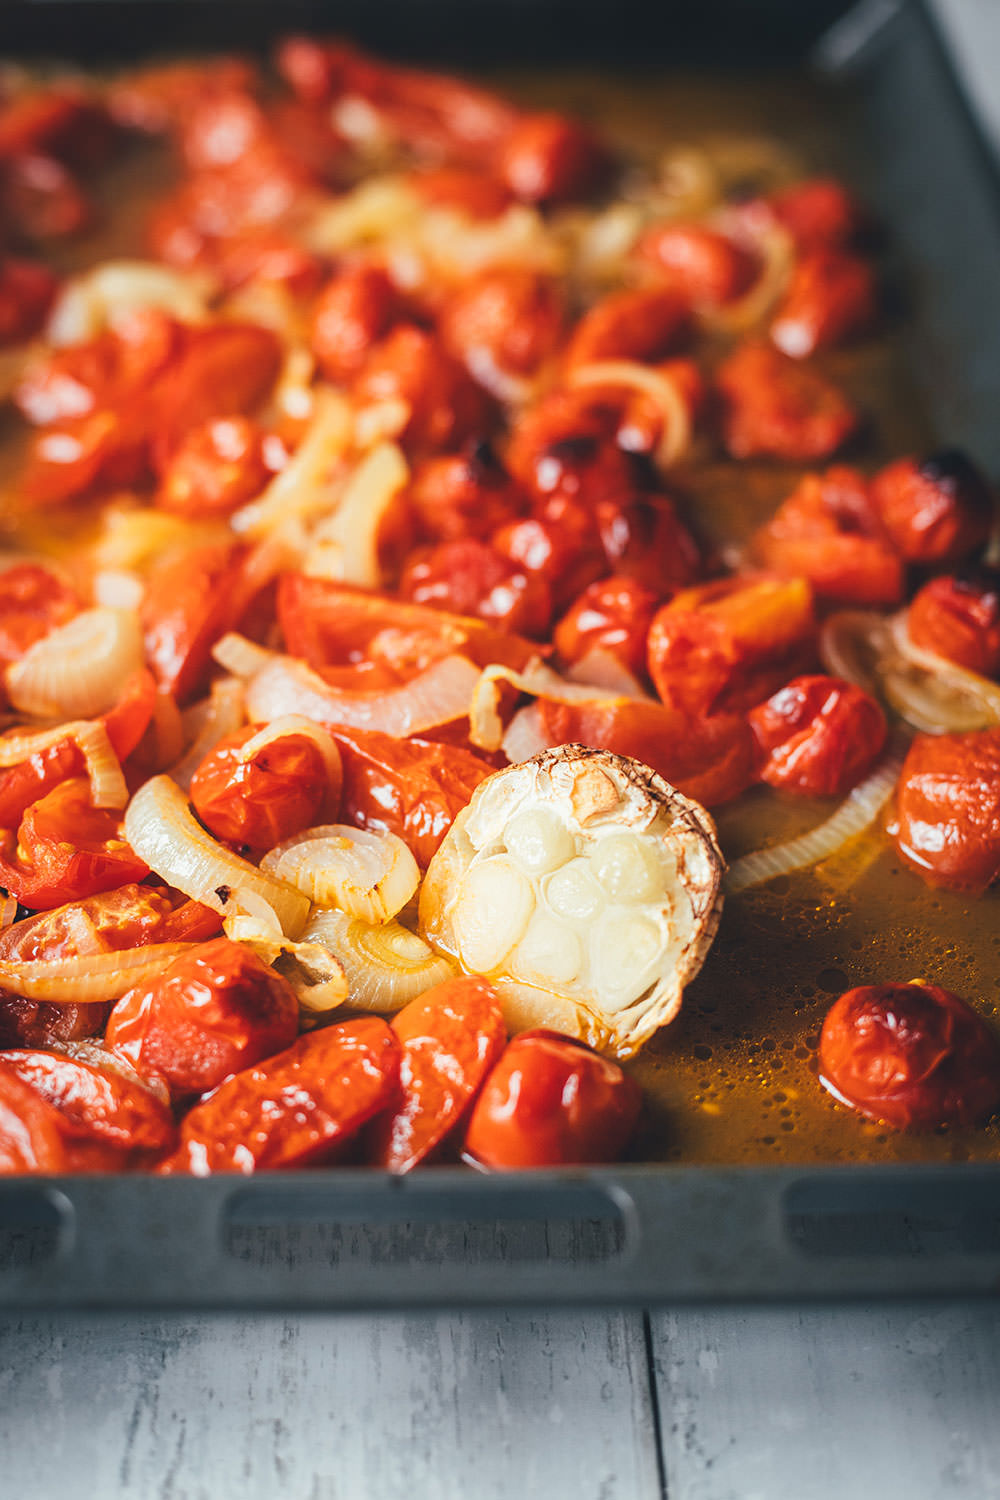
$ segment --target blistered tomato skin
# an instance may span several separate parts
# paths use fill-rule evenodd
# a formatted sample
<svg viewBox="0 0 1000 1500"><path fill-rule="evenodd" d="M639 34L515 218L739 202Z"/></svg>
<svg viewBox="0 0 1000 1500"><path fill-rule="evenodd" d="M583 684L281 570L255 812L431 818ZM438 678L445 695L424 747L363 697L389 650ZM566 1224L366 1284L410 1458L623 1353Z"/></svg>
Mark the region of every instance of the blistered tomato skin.
<svg viewBox="0 0 1000 1500"><path fill-rule="evenodd" d="M510 268L487 269L455 291L445 303L438 326L445 345L487 389L492 389L491 378L497 372L516 377L528 377L555 352L562 331L563 311L557 288L551 279L528 270ZM498 386L495 393L504 395Z"/></svg>
<svg viewBox="0 0 1000 1500"><path fill-rule="evenodd" d="M581 593L555 628L553 639L558 655L565 664L574 665L594 649L607 653L640 680L645 675L646 638L658 601L658 593L634 578L616 575L593 583Z"/></svg>
<svg viewBox="0 0 1000 1500"><path fill-rule="evenodd" d="M639 244L638 255L665 278L669 287L694 305L718 308L748 290L757 272L755 258L733 239L719 231L703 225L669 224L651 229Z"/></svg>
<svg viewBox="0 0 1000 1500"><path fill-rule="evenodd" d="M903 458L883 468L872 480L872 499L891 540L905 561L922 565L953 566L986 544L995 518L994 498L982 474L962 452L946 449L921 460Z"/></svg>
<svg viewBox="0 0 1000 1500"><path fill-rule="evenodd" d="M907 634L914 645L985 677L996 677L1000 672L1000 570L982 567L954 575L942 575L930 580L913 598L906 616Z"/></svg>
<svg viewBox="0 0 1000 1500"><path fill-rule="evenodd" d="M524 116L510 133L501 153L499 169L502 180L515 197L526 203L550 203L571 201L585 196L597 187L607 168L607 159L601 146L583 126L554 112Z"/></svg>
<svg viewBox="0 0 1000 1500"><path fill-rule="evenodd" d="M816 675L796 678L751 712L748 719L764 758L761 779L775 788L806 796L841 796L858 783L871 768L885 744L888 728L880 705L869 695L847 681Z"/></svg>
<svg viewBox="0 0 1000 1500"><path fill-rule="evenodd" d="M824 1020L819 1047L821 1082L836 1098L866 1116L900 1129L923 1130L945 1125L968 1126L982 1121L1000 1105L1000 1042L977 1013L960 997L940 987L915 984L886 984L853 989L840 997Z"/></svg>
<svg viewBox="0 0 1000 1500"><path fill-rule="evenodd" d="M0 884L31 910L47 910L143 878L149 873L147 865L135 855L123 837L120 812L93 808L88 780L75 778L64 781L26 809L15 837L9 830L0 839Z"/></svg>
<svg viewBox="0 0 1000 1500"><path fill-rule="evenodd" d="M515 517L523 508L524 501L488 444L472 444L463 454L432 457L417 467L406 496L418 530L430 542L460 541L470 537L483 540L493 531Z"/></svg>
<svg viewBox="0 0 1000 1500"><path fill-rule="evenodd" d="M68 1055L37 1050L0 1051L0 1065L12 1071L57 1113L57 1126L72 1156L77 1151L85 1154L80 1166L100 1167L103 1155L107 1167L120 1168L132 1162L146 1164L173 1148L177 1130L168 1105L129 1070L118 1067L111 1058L98 1064Z"/></svg>
<svg viewBox="0 0 1000 1500"><path fill-rule="evenodd" d="M399 399L409 404L410 416L400 437L408 452L424 454L454 447L489 427L489 402L480 388L434 336L411 324L400 324L372 348L355 381L355 392L360 401L374 403Z"/></svg>
<svg viewBox="0 0 1000 1500"><path fill-rule="evenodd" d="M401 299L386 271L379 266L363 263L342 271L328 283L315 306L311 332L311 346L324 376L331 381L349 381L360 372L368 355L379 339L386 335L401 312Z"/></svg>
<svg viewBox="0 0 1000 1500"><path fill-rule="evenodd" d="M891 830L898 853L929 885L982 892L1000 875L1000 729L993 728L961 734L916 735L902 767Z"/></svg>
<svg viewBox="0 0 1000 1500"><path fill-rule="evenodd" d="M156 980L123 996L113 1008L105 1036L108 1049L124 1057L140 1075L162 1078L176 1099L216 1088L225 1078L290 1046L298 1030L298 1003L289 983L245 947L221 936L176 959Z"/></svg>
<svg viewBox="0 0 1000 1500"><path fill-rule="evenodd" d="M641 1105L641 1088L616 1064L600 1056L584 1045L552 1031L527 1031L511 1041L484 1084L469 1121L465 1138L465 1156L474 1164L494 1170L609 1162L619 1158L635 1128Z"/></svg>
<svg viewBox="0 0 1000 1500"><path fill-rule="evenodd" d="M723 436L728 453L735 458L771 457L785 461L807 463L832 457L856 430L860 416L842 391L819 373L773 348L749 342L730 355L717 372L717 385L723 407Z"/></svg>
<svg viewBox="0 0 1000 1500"><path fill-rule="evenodd" d="M225 737L198 767L190 786L191 801L201 822L219 839L261 853L318 821L319 812L327 798L335 806L339 797L339 783L333 784L323 755L316 743L306 736L291 734L272 740L246 760L240 758L243 748L264 726L253 725Z"/></svg>
<svg viewBox="0 0 1000 1500"><path fill-rule="evenodd" d="M676 352L690 330L689 306L685 297L668 287L650 287L613 292L603 297L586 311L575 326L566 351L566 363L569 368L606 360L654 361Z"/></svg>
<svg viewBox="0 0 1000 1500"><path fill-rule="evenodd" d="M876 307L874 279L869 265L857 257L834 251L815 251L798 259L789 286L770 328L770 337L782 351L793 358L806 358L820 349L833 346L865 331L874 320Z"/></svg>
<svg viewBox="0 0 1000 1500"><path fill-rule="evenodd" d="M258 494L270 476L263 454L263 432L250 418L234 417L214 420L192 430L169 461L160 481L154 502L159 508L178 515L198 518L214 515L225 516Z"/></svg>

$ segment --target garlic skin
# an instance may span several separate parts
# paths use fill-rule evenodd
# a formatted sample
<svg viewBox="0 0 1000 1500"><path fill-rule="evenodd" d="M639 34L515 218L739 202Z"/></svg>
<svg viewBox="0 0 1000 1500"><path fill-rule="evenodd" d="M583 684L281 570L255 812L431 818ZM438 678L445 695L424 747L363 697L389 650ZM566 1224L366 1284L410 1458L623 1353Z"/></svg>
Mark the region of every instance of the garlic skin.
<svg viewBox="0 0 1000 1500"><path fill-rule="evenodd" d="M642 763L604 751L566 744L503 770L482 782L429 864L420 894L419 926L428 943L470 972L485 973L497 987L511 1032L544 1025L580 1039L610 1055L627 1059L679 1012L684 987L702 967L721 915L723 862L711 816Z"/></svg>

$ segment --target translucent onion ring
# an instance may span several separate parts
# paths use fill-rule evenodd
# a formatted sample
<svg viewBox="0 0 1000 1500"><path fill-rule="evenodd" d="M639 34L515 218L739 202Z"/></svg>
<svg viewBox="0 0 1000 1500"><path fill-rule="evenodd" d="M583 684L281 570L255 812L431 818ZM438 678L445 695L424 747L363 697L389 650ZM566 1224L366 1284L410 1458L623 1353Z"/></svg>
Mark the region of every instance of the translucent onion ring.
<svg viewBox="0 0 1000 1500"><path fill-rule="evenodd" d="M689 450L691 442L691 419L689 409L675 381L664 371L631 360L602 360L577 366L569 373L568 384L574 389L617 387L633 390L655 400L663 420L663 428L654 457L659 468L670 468Z"/></svg>
<svg viewBox="0 0 1000 1500"><path fill-rule="evenodd" d="M28 999L62 1004L93 1003L118 999L134 986L145 982L159 973L175 959L199 946L193 943L172 942L98 954L21 962L0 961L0 988Z"/></svg>

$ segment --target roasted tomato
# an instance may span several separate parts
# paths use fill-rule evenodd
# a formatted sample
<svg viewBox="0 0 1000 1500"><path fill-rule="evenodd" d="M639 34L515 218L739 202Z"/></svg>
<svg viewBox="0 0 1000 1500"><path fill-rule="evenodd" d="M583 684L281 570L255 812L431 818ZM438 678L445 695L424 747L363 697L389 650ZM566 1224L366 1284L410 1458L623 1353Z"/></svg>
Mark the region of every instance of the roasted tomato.
<svg viewBox="0 0 1000 1500"><path fill-rule="evenodd" d="M581 590L610 571L597 516L576 502L558 498L538 508L538 513L501 528L491 539L493 547L529 574L540 577L548 587L555 610L564 609Z"/></svg>
<svg viewBox="0 0 1000 1500"><path fill-rule="evenodd" d="M317 302L312 318L311 345L322 372L332 382L346 382L358 375L371 351L402 314L402 299L388 274L382 267L367 263L359 263L340 272L327 284Z"/></svg>
<svg viewBox="0 0 1000 1500"><path fill-rule="evenodd" d="M521 495L488 444L476 443L461 454L429 458L417 466L406 497L421 537L434 542L450 542L472 537L483 541L496 529L516 517L524 507Z"/></svg>
<svg viewBox="0 0 1000 1500"><path fill-rule="evenodd" d="M16 922L0 935L0 960L22 962L83 956L168 942L205 941L220 931L221 919L213 910L165 889L133 883ZM102 1033L110 1007L105 1001L73 1004L28 1000L20 996L0 993L0 1044L10 1046L44 1046Z"/></svg>
<svg viewBox="0 0 1000 1500"><path fill-rule="evenodd" d="M616 1159L625 1148L637 1122L642 1100L640 1087L618 1065L597 1055L583 1044L553 1032L538 1030L523 1033L508 1044L499 1062L490 1073L473 1108L465 1136L465 1153L473 1163L487 1168L504 1169L608 1162Z"/></svg>
<svg viewBox="0 0 1000 1500"><path fill-rule="evenodd" d="M818 250L801 257L794 268L789 285L770 328L770 337L784 353L798 359L806 358L817 350L835 345L866 330L874 320L876 311L876 289L871 267L858 257L837 251Z"/></svg>
<svg viewBox="0 0 1000 1500"><path fill-rule="evenodd" d="M755 257L733 238L709 226L672 223L652 228L644 235L636 253L665 278L669 287L689 302L699 306L718 307L737 298L751 286L759 270Z"/></svg>
<svg viewBox="0 0 1000 1500"><path fill-rule="evenodd" d="M686 298L671 288L659 286L618 291L606 295L588 309L576 324L566 352L566 361L572 367L606 360L657 361L674 352L690 332L689 308Z"/></svg>
<svg viewBox="0 0 1000 1500"><path fill-rule="evenodd" d="M258 494L271 476L264 457L264 432L257 424L247 417L231 417L212 420L193 429L171 457L161 477L155 498L158 507L171 513L194 518L228 514Z"/></svg>
<svg viewBox="0 0 1000 1500"><path fill-rule="evenodd" d="M815 653L815 625L811 589L804 579L780 579L765 574L719 580L682 591L660 609L653 621L648 638L648 670L663 702L690 715L747 710L811 662Z"/></svg>
<svg viewBox="0 0 1000 1500"><path fill-rule="evenodd" d="M114 1005L104 1039L109 1050L127 1059L140 1075L163 1079L175 1099L216 1088L225 1078L290 1046L298 1032L298 1002L289 983L244 946L221 936L177 958L151 984L133 989Z"/></svg>
<svg viewBox="0 0 1000 1500"><path fill-rule="evenodd" d="M608 499L597 503L594 509L608 570L632 578L661 594L694 581L699 576L701 559L698 546L678 515L672 501L661 495L641 495L623 500Z"/></svg>
<svg viewBox="0 0 1000 1500"><path fill-rule="evenodd" d="M547 633L552 611L551 593L543 576L519 565L489 544L471 538L442 544L415 552L402 573L399 586L401 596L413 602L484 620L490 624L531 638Z"/></svg>
<svg viewBox="0 0 1000 1500"><path fill-rule="evenodd" d="M82 417L101 408L120 408L132 395L149 389L178 351L183 337L182 326L156 308L135 310L117 320L115 325L89 341L50 351L44 359L32 364L20 379L13 398L24 416L35 425L45 426Z"/></svg>
<svg viewBox="0 0 1000 1500"><path fill-rule="evenodd" d="M768 205L780 224L790 233L798 249L805 252L828 247L839 248L851 244L863 226L863 211L848 190L837 179L816 177L795 183L772 194L768 200Z"/></svg>
<svg viewBox="0 0 1000 1500"><path fill-rule="evenodd" d="M73 778L62 783L26 809L16 836L8 830L0 838L0 884L31 910L46 910L146 877L149 868L132 851L123 838L120 813L96 808L91 804L89 782L83 778Z"/></svg>
<svg viewBox="0 0 1000 1500"><path fill-rule="evenodd" d="M272 739L244 759L244 746L258 737L263 726L253 725L224 737L199 766L191 782L190 799L201 822L219 839L256 852L263 852L318 821L318 815L327 799L335 811L340 789L333 753L327 761L317 743L304 734L291 732Z"/></svg>
<svg viewBox="0 0 1000 1500"><path fill-rule="evenodd" d="M550 747L573 742L636 759L652 767L682 793L712 808L741 794L756 778L759 757L749 726L742 716L726 713L694 718L660 703L639 699L603 699L566 703L540 697L533 710L542 738Z"/></svg>
<svg viewBox="0 0 1000 1500"><path fill-rule="evenodd" d="M278 374L282 356L281 342L272 330L248 323L224 322L189 331L178 358L172 362L155 392L153 431L154 458L159 469L169 462L192 428L216 418L249 413L266 396Z"/></svg>
<svg viewBox="0 0 1000 1500"><path fill-rule="evenodd" d="M239 544L225 542L196 548L180 556L167 558L151 572L141 607L148 661L161 687L173 693L180 702L190 698L204 686L211 666L211 649L218 638L228 630L235 630L243 621L262 587L251 566L252 552Z"/></svg>
<svg viewBox="0 0 1000 1500"><path fill-rule="evenodd" d="M768 457L803 463L828 458L841 447L858 426L858 414L842 391L814 370L765 345L746 343L729 356L717 373L717 384L723 403L723 431L727 449L733 458Z"/></svg>
<svg viewBox="0 0 1000 1500"><path fill-rule="evenodd" d="M104 1058L97 1048L87 1049L87 1057L35 1050L0 1051L0 1068L15 1075L55 1112L54 1124L67 1149L69 1170L111 1169L147 1164L173 1147L177 1131L168 1103L113 1057Z"/></svg>
<svg viewBox="0 0 1000 1500"><path fill-rule="evenodd" d="M892 605L902 601L905 578L903 564L872 503L869 484L859 470L837 465L821 474L807 474L770 520L756 532L751 543L755 555L764 566L784 575L807 577L819 598L863 605Z"/></svg>
<svg viewBox="0 0 1000 1500"><path fill-rule="evenodd" d="M78 1163L65 1142L59 1111L47 1102L8 1065L0 1061L0 1175L39 1174L63 1174L76 1169ZM107 1157L98 1152L98 1166L107 1165Z"/></svg>
<svg viewBox="0 0 1000 1500"><path fill-rule="evenodd" d="M564 202L585 197L598 187L607 170L608 162L603 148L584 126L575 121L554 113L540 113L523 117L508 134L499 158L499 176L516 198L529 203L547 203Z"/></svg>
<svg viewBox="0 0 1000 1500"><path fill-rule="evenodd" d="M490 268L465 282L446 299L437 324L445 346L481 385L502 399L506 396L509 379L528 376L554 354L562 332L563 312L559 291L552 279L524 268Z"/></svg>
<svg viewBox="0 0 1000 1500"><path fill-rule="evenodd" d="M557 391L517 417L505 455L510 471L531 497L542 502L554 498L578 501L589 506L603 499L631 496L639 486L636 462L615 444L615 433L621 413L621 402L610 405L590 393Z"/></svg>
<svg viewBox="0 0 1000 1500"><path fill-rule="evenodd" d="M406 403L411 413L400 437L408 449L418 453L438 451L458 445L490 426L488 399L463 368L432 335L412 324L400 325L372 349L354 385L358 400L374 403L399 399Z"/></svg>
<svg viewBox="0 0 1000 1500"><path fill-rule="evenodd" d="M961 452L946 450L920 461L902 458L881 470L873 479L871 489L873 503L893 544L908 562L946 566L957 563L986 544L996 515L991 490L978 470Z"/></svg>
<svg viewBox="0 0 1000 1500"><path fill-rule="evenodd" d="M462 747L414 738L402 740L374 731L337 728L333 733L342 758L343 780L341 815L344 821L360 828L390 832L405 840L421 868L425 868L459 812L466 806L476 788L494 769L489 763Z"/></svg>
<svg viewBox="0 0 1000 1500"><path fill-rule="evenodd" d="M414 170L407 180L429 207L459 210L474 219L492 219L501 215L510 204L512 195L509 190L499 179L481 171L458 167L441 166Z"/></svg>
<svg viewBox="0 0 1000 1500"><path fill-rule="evenodd" d="M204 1175L320 1165L354 1137L371 1118L395 1103L401 1049L394 1033L384 1021L370 1017L309 1032L286 1051L231 1076L183 1119L179 1150L161 1167L162 1172Z"/></svg>
<svg viewBox="0 0 1000 1500"><path fill-rule="evenodd" d="M890 830L900 855L931 885L982 891L1000 875L1000 729L993 728L961 734L916 735L904 763L897 792L897 807Z"/></svg>
<svg viewBox="0 0 1000 1500"><path fill-rule="evenodd" d="M970 671L988 677L1000 675L1000 570L982 567L954 575L945 575L932 579L914 597L907 613L907 632L914 645L956 663Z"/></svg>
<svg viewBox="0 0 1000 1500"><path fill-rule="evenodd" d="M43 325L58 284L55 276L48 268L36 261L8 256L0 261L0 346L20 342L37 333Z"/></svg>
<svg viewBox="0 0 1000 1500"><path fill-rule="evenodd" d="M615 439L621 448L630 454L655 456L664 436L666 415L662 401L648 391L637 391L629 396L620 414ZM708 386L698 364L691 358L673 358L654 366L654 373L668 380L685 411L689 430L693 430L707 404Z"/></svg>
<svg viewBox="0 0 1000 1500"><path fill-rule="evenodd" d="M105 108L97 99L70 85L60 84L52 87L31 89L9 97L0 109L0 159L40 153L79 169L100 165L107 158L114 143L114 128Z"/></svg>
<svg viewBox="0 0 1000 1500"><path fill-rule="evenodd" d="M945 1125L974 1125L1000 1106L1000 1043L984 1021L966 1002L948 990L931 985L890 983L857 988L842 994L825 1017L820 1040L820 1080L836 1098L868 1117L901 1129L929 1129Z"/></svg>
<svg viewBox="0 0 1000 1500"><path fill-rule="evenodd" d="M560 658L568 665L576 665L594 651L610 655L635 677L642 680L646 671L646 644L649 627L661 596L660 591L648 587L634 578L615 575L588 585L554 629L553 641Z"/></svg>
<svg viewBox="0 0 1000 1500"><path fill-rule="evenodd" d="M840 796L862 779L880 754L887 738L887 724L881 708L866 692L838 678L817 675L796 678L749 713L750 725L764 758L760 779L782 790L810 796Z"/></svg>
<svg viewBox="0 0 1000 1500"><path fill-rule="evenodd" d="M47 568L31 563L14 564L0 574L0 664L6 665L19 659L31 645L74 617L83 606L72 587Z"/></svg>
<svg viewBox="0 0 1000 1500"><path fill-rule="evenodd" d="M438 984L403 1008L393 1019L392 1027L401 1043L400 1087L401 1097L394 1111L379 1118L373 1125L368 1149L371 1160L397 1173L405 1173L436 1151L464 1117L488 1073L498 1061L505 1046L506 1034L501 1008L492 985L480 976L463 976Z"/></svg>

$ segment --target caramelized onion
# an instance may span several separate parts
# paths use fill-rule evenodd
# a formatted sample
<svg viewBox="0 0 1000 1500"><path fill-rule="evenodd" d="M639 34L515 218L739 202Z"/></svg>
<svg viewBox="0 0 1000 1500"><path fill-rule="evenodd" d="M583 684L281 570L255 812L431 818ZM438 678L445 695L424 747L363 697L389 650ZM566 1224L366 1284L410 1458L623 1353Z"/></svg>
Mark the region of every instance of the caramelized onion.
<svg viewBox="0 0 1000 1500"><path fill-rule="evenodd" d="M313 416L309 427L288 463L269 483L258 498L239 509L229 518L232 529L251 537L263 537L280 526L328 512L336 503L338 468L352 438L352 412L346 400L329 388L315 391L313 402Z"/></svg>
<svg viewBox="0 0 1000 1500"><path fill-rule="evenodd" d="M183 790L188 791L193 777L201 763L223 738L239 729L244 724L245 710L245 690L242 681L235 677L221 679L212 684L209 698L187 710L183 718L185 730L193 730L194 736L186 753L170 767L169 775Z"/></svg>
<svg viewBox="0 0 1000 1500"><path fill-rule="evenodd" d="M354 691L334 688L300 662L286 656L273 656L247 683L247 706L250 719L263 722L288 714L301 714L320 723L376 730L401 738L416 735L466 716L480 673L464 656L453 655L435 662L400 687L377 690Z"/></svg>
<svg viewBox="0 0 1000 1500"><path fill-rule="evenodd" d="M59 295L49 315L47 335L50 344L63 346L86 342L139 308L157 308L184 322L196 323L204 321L208 305L217 290L214 280L202 272L181 271L153 262L120 260L104 262L92 269L70 279Z"/></svg>
<svg viewBox="0 0 1000 1500"><path fill-rule="evenodd" d="M100 607L82 612L29 647L23 656L8 667L5 675L8 695L13 706L22 712L40 717L85 717L105 713L119 700L126 681L142 667L144 658L142 630L135 610Z"/></svg>
<svg viewBox="0 0 1000 1500"><path fill-rule="evenodd" d="M471 743L479 748L490 751L500 748L504 738L504 726L499 712L502 684L508 683L522 693L567 703L619 700L622 693L603 690L593 685L569 682L536 659L520 672L501 664L491 664L482 671L474 686L469 712Z"/></svg>
<svg viewBox="0 0 1000 1500"><path fill-rule="evenodd" d="M568 376L571 388L619 387L650 397L656 404L662 419L662 431L654 457L660 468L672 467L688 450L691 442L691 423L689 409L676 383L667 372L634 361L624 360L603 360L577 366Z"/></svg>
<svg viewBox="0 0 1000 1500"><path fill-rule="evenodd" d="M303 934L304 941L321 945L329 951L343 967L348 983L348 999L352 1006L380 1013L392 1013L431 987L453 976L455 968L447 958L434 952L423 939L396 921L374 926L354 918L341 910L315 910Z"/></svg>
<svg viewBox="0 0 1000 1500"><path fill-rule="evenodd" d="M393 442L381 442L366 455L347 479L332 514L318 524L311 536L305 571L315 576L328 577L349 584L375 590L382 582L378 544L380 529L387 513L409 478L409 468L400 449Z"/></svg>
<svg viewBox="0 0 1000 1500"><path fill-rule="evenodd" d="M363 830L347 825L328 825L308 829L282 842L263 857L261 869L295 886L319 906L336 907L365 922L380 925L397 915L414 895L421 876L413 854L403 840L393 833Z"/></svg>
<svg viewBox="0 0 1000 1500"><path fill-rule="evenodd" d="M172 942L126 950L54 959L19 962L0 960L0 988L28 999L67 1004L88 1004L118 999L134 986L141 984L156 976L175 959L198 945L192 943Z"/></svg>
<svg viewBox="0 0 1000 1500"><path fill-rule="evenodd" d="M711 328L733 335L744 333L761 323L772 310L786 289L795 259L794 243L786 230L772 222L763 222L753 236L752 247L762 260L761 272L746 293L737 299L698 311L702 321Z"/></svg>

